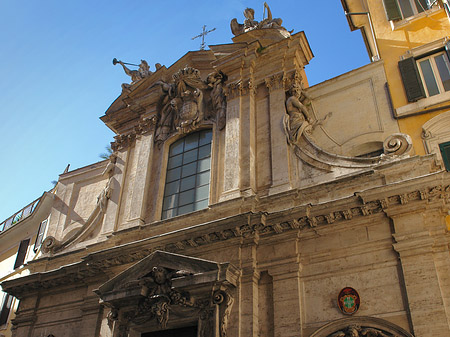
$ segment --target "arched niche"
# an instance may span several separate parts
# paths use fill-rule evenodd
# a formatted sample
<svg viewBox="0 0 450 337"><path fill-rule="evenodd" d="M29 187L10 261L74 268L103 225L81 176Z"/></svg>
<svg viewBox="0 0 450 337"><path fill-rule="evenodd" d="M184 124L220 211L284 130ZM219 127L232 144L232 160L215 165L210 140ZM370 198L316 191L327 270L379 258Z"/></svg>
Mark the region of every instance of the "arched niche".
<svg viewBox="0 0 450 337"><path fill-rule="evenodd" d="M362 317L350 317L334 321L329 323L315 331L310 337L358 337L366 336L399 337L414 337L413 335L400 327L388 321L379 318L360 316Z"/></svg>

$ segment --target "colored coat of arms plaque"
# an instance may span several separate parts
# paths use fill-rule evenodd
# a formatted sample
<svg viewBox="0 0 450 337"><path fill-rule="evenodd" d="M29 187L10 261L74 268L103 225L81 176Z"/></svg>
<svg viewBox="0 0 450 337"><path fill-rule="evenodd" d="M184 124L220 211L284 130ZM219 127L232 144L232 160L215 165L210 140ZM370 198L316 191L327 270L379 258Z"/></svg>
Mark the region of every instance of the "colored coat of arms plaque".
<svg viewBox="0 0 450 337"><path fill-rule="evenodd" d="M358 311L360 304L360 298L358 292L354 289L350 287L344 287L340 292L338 296L338 305L342 313L346 314L347 315L351 315Z"/></svg>

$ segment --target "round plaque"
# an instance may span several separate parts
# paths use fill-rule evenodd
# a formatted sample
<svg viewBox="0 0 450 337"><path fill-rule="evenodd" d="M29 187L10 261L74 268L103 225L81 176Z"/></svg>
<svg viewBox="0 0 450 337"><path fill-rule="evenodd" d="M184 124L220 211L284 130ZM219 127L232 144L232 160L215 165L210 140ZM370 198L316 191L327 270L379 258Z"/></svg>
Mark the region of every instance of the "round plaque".
<svg viewBox="0 0 450 337"><path fill-rule="evenodd" d="M347 315L351 315L358 311L360 304L360 298L358 292L354 289L350 287L344 287L340 292L338 296L338 305L342 313Z"/></svg>

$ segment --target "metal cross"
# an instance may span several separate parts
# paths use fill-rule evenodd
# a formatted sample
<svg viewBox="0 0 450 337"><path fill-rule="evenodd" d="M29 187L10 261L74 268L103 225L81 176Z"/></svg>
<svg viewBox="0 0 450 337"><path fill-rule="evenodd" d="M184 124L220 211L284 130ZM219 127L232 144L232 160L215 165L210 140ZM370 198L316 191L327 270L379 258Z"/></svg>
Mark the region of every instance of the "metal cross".
<svg viewBox="0 0 450 337"><path fill-rule="evenodd" d="M204 50L206 45L204 39L207 34L215 30L217 28L214 28L208 31L206 31L206 25L204 25L203 28L202 33L192 38L192 40L193 40L197 38L202 37L202 42L200 46L200 50Z"/></svg>

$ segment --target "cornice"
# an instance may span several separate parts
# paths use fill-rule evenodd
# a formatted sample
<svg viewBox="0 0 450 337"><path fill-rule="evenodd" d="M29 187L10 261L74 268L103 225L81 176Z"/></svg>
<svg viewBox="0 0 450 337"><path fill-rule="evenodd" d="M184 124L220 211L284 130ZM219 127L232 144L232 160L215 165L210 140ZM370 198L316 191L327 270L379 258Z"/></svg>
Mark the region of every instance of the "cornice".
<svg viewBox="0 0 450 337"><path fill-rule="evenodd" d="M407 191L403 190L399 193L395 193L395 188L388 194L380 188L379 193L381 197L366 201L358 194L347 198L343 204L338 200L331 201L316 205L303 205L280 211L268 213L264 212L255 213L251 212L190 227L161 235L157 235L146 239L115 247L88 255L81 262L49 272L33 274L22 278L3 282L2 286L5 291L19 298L31 291L50 288L82 282L89 282L93 276L106 275L108 268L136 262L157 250L161 250L174 253L181 253L204 246L216 243L235 240L235 244L243 244L252 238L259 239L260 244L262 239L291 231L297 232L319 227L332 225L337 226L347 221L363 219L372 215L385 213L389 210L395 208L402 208L407 212L423 204L442 203L450 203L450 183L430 184L424 187L417 183L409 186ZM145 230L145 226L141 226L139 230Z"/></svg>

